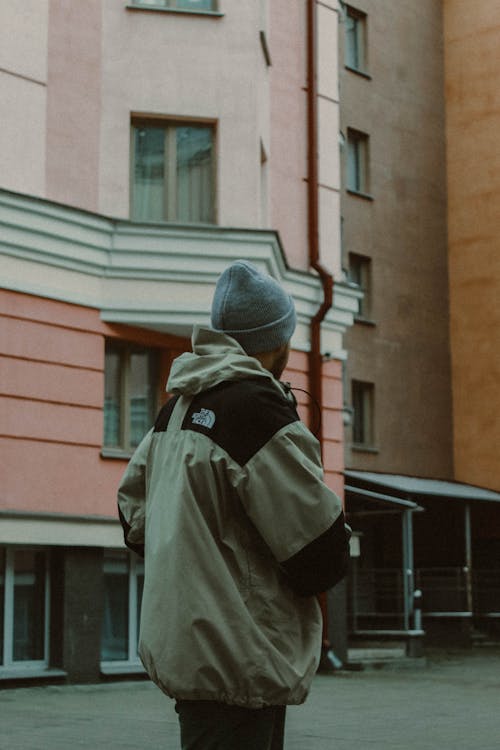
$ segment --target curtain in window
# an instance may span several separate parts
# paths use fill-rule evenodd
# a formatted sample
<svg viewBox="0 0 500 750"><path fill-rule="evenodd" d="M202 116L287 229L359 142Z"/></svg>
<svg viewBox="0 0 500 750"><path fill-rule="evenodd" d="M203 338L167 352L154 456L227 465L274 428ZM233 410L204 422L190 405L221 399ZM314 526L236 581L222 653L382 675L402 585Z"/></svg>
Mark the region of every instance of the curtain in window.
<svg viewBox="0 0 500 750"><path fill-rule="evenodd" d="M347 185L349 189L356 191L360 191L362 187L361 172L361 146L360 141L354 138L348 139L347 150Z"/></svg>
<svg viewBox="0 0 500 750"><path fill-rule="evenodd" d="M121 368L120 355L118 351L106 348L105 357L105 388L104 411L104 445L110 447L116 447L120 446L121 434L120 406L121 404Z"/></svg>
<svg viewBox="0 0 500 750"><path fill-rule="evenodd" d="M124 554L118 552L115 556L110 554L105 560L104 567L104 580L105 598L101 645L101 658L107 661L128 659L129 621L128 617L129 597L129 586L128 557Z"/></svg>
<svg viewBox="0 0 500 750"><path fill-rule="evenodd" d="M181 222L209 222L213 220L212 209L212 129L208 127L177 126L177 220Z"/></svg>
<svg viewBox="0 0 500 750"><path fill-rule="evenodd" d="M145 127L134 129L134 153L135 157L133 193L133 211L134 219L138 221L162 221L166 220L164 200L165 154L165 129L160 127Z"/></svg>
<svg viewBox="0 0 500 750"><path fill-rule="evenodd" d="M45 604L45 582L46 562L45 553L40 551L20 550L14 553L14 626L13 661L20 661L42 660L44 656Z"/></svg>
<svg viewBox="0 0 500 750"><path fill-rule="evenodd" d="M150 428L153 420L154 395L152 386L153 380L153 366L151 354L147 351L131 352L130 359L129 392L130 436L130 447L136 447Z"/></svg>
<svg viewBox="0 0 500 750"><path fill-rule="evenodd" d="M345 21L346 41L346 64L352 68L357 69L360 67L359 51L359 28L358 30L359 20L348 14Z"/></svg>

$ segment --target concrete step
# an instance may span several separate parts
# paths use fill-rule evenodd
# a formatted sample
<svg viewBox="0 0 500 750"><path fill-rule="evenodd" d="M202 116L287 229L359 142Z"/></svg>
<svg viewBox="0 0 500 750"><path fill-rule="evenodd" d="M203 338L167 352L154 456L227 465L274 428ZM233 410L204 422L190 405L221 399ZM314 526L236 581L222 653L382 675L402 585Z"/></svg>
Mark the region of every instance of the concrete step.
<svg viewBox="0 0 500 750"><path fill-rule="evenodd" d="M427 662L425 657L408 657L404 647L399 646L397 647L381 647L359 648L350 648L348 651L348 661L350 664L359 665L366 669L401 669L420 668L426 666Z"/></svg>

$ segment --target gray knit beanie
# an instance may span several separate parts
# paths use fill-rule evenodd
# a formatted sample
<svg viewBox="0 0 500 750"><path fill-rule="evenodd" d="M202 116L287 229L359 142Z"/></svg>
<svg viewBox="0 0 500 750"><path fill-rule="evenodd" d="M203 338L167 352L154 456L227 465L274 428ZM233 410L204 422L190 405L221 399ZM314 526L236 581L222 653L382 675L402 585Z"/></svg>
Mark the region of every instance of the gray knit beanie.
<svg viewBox="0 0 500 750"><path fill-rule="evenodd" d="M247 354L253 354L273 351L291 339L296 326L296 315L293 300L272 277L259 271L255 266L245 260L238 260L231 264L218 279L212 304L211 321L213 329L226 333L238 341Z"/></svg>

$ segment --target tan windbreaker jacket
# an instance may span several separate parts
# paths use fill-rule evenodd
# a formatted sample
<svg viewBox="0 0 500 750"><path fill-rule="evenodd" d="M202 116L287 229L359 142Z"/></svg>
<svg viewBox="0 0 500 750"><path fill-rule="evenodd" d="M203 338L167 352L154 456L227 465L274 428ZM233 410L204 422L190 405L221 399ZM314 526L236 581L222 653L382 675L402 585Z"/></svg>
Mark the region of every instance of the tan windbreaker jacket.
<svg viewBox="0 0 500 750"><path fill-rule="evenodd" d="M254 357L249 357L232 338L208 329L196 329L193 336L193 353L183 355L174 362L167 388L174 395L160 412L155 425L140 444L125 473L119 489L119 510L127 545L145 556L145 580L142 604L139 651L145 667L154 682L169 696L179 700L212 700L254 708L268 705L301 704L305 699L320 656L322 626L320 609L314 595L336 583L345 573L348 539L338 498L323 482L317 441L299 420L291 396Z"/></svg>

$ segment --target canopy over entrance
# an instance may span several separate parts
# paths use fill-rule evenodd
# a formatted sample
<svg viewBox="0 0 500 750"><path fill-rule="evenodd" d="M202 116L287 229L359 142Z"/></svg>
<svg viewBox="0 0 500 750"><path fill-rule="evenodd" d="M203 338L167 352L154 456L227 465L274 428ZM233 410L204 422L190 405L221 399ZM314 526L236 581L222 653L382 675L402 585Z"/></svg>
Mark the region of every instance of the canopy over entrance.
<svg viewBox="0 0 500 750"><path fill-rule="evenodd" d="M414 634L422 629L422 614L425 631L441 622L443 626L467 622L482 627L487 620L489 630L500 622L500 492L459 482L385 473L345 470L346 513L358 539L349 583L351 591L351 633L356 634Z"/></svg>

